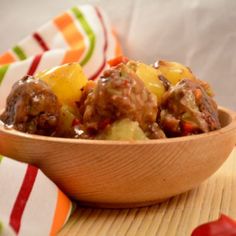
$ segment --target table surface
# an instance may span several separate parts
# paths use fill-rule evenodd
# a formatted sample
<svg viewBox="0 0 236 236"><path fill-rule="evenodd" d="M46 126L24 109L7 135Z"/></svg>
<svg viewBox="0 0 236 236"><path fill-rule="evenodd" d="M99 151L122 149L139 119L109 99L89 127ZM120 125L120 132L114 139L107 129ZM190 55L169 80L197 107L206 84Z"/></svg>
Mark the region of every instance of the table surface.
<svg viewBox="0 0 236 236"><path fill-rule="evenodd" d="M193 229L200 224L208 221L217 219L222 212L236 219L236 146L227 160L217 172L197 188L172 198L162 203L148 207L129 209L101 209L78 207L67 223L58 235L63 236L69 235L72 236L76 235L83 236L113 236L118 235L122 236L126 235L131 236L135 235L146 236L158 235L163 236L190 236Z"/></svg>

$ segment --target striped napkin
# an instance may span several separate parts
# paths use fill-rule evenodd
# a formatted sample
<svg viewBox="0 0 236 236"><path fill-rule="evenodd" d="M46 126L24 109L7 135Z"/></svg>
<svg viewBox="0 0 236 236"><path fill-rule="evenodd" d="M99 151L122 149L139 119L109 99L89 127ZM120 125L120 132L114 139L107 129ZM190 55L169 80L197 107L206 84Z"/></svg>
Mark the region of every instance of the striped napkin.
<svg viewBox="0 0 236 236"><path fill-rule="evenodd" d="M6 99L14 82L26 75L33 75L39 71L63 64L73 62L79 62L83 67L85 73L89 79L96 79L106 67L106 61L121 54L120 46L118 41L106 15L100 8L90 5L82 5L73 8L56 17L56 18L44 25L21 41L9 50L0 56L0 108L4 108ZM73 210L72 202L59 190L57 186L46 177L40 170L33 166L26 164L17 162L5 157L1 157L0 164L0 234L11 235L32 235L36 236L49 235L55 235L65 223Z"/></svg>
<svg viewBox="0 0 236 236"><path fill-rule="evenodd" d="M20 235L55 235L67 220L73 208L72 203L58 188L55 184L51 181L37 168L28 164L20 163L4 157L1 161L0 168L0 187L1 191L0 202L0 221L2 222L3 228L9 224L13 232Z"/></svg>

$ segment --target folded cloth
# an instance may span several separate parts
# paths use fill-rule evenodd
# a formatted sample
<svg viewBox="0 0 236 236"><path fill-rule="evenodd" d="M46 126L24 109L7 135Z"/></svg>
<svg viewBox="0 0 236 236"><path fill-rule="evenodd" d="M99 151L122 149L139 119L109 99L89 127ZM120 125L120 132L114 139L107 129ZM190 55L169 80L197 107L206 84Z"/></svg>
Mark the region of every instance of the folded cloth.
<svg viewBox="0 0 236 236"><path fill-rule="evenodd" d="M0 218L4 228L5 227L4 223L9 225L16 234L23 235L55 235L67 220L73 208L72 203L58 188L55 184L44 175L40 170L33 166L15 161L5 157L1 159L0 168L0 187L1 191L0 202Z"/></svg>
<svg viewBox="0 0 236 236"><path fill-rule="evenodd" d="M5 106L6 99L14 82L18 80L27 74L32 75L39 71L51 68L51 67L67 63L76 62L80 63L89 79L96 79L106 67L106 61L121 54L120 46L112 28L106 15L100 8L89 5L82 5L73 8L60 15L46 24L24 39L5 53L0 56L0 92L1 96L0 105L0 109ZM40 170L33 166L17 162L6 157L2 157L0 163L0 232L13 232L18 235L55 235L66 222L72 210L72 203Z"/></svg>

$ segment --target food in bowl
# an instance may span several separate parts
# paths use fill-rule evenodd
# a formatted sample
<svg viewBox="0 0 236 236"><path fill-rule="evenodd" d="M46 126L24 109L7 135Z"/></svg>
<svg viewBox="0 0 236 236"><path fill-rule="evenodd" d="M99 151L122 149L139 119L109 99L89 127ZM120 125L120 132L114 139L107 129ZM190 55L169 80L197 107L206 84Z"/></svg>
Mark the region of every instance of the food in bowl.
<svg viewBox="0 0 236 236"><path fill-rule="evenodd" d="M35 77L31 76L26 76L14 84L6 102L6 107L0 118L5 124L23 132L34 134L58 137L111 140L135 140L158 139L190 135L209 132L220 128L217 106L213 98L212 90L208 84L196 78L189 68L176 62L160 61L151 66L141 62L130 60L124 57L119 57L108 62L110 66L96 81L88 81L78 63L67 64L38 73Z"/></svg>
<svg viewBox="0 0 236 236"><path fill-rule="evenodd" d="M16 129L23 132L39 134L44 135L52 135L58 124L60 113L60 105L56 95L52 91L48 85L44 82L40 80L36 80L30 76L26 76L14 84L10 93L7 99L7 105L5 110L1 117L5 124L12 125Z"/></svg>

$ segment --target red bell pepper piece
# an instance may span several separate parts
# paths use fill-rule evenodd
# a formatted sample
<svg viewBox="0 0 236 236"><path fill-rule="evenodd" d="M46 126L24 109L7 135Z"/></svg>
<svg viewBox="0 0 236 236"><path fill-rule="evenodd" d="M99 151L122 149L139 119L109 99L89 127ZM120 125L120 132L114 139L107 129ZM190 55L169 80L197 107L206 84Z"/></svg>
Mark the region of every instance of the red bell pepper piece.
<svg viewBox="0 0 236 236"><path fill-rule="evenodd" d="M74 127L80 124L81 123L79 119L78 118L74 118L72 122L72 127Z"/></svg>
<svg viewBox="0 0 236 236"><path fill-rule="evenodd" d="M194 230L191 235L192 236L236 236L236 221L223 214L222 214L218 220L203 224L194 229Z"/></svg>
<svg viewBox="0 0 236 236"><path fill-rule="evenodd" d="M110 60L109 59L107 63L111 66L109 67L111 67L115 66L121 63L126 63L130 60L126 57L124 56L119 56L117 57Z"/></svg>
<svg viewBox="0 0 236 236"><path fill-rule="evenodd" d="M192 133L190 132L194 131L194 125L192 123L188 122L184 122L183 124L183 128L186 133Z"/></svg>
<svg viewBox="0 0 236 236"><path fill-rule="evenodd" d="M112 123L111 119L109 118L107 118L105 119L99 123L99 129L103 130L104 129L110 124Z"/></svg>
<svg viewBox="0 0 236 236"><path fill-rule="evenodd" d="M196 89L194 92L195 98L198 100L200 100L202 96L202 92L201 89Z"/></svg>
<svg viewBox="0 0 236 236"><path fill-rule="evenodd" d="M192 123L193 122L184 121L182 124L182 131L183 135L187 135L195 133L193 132L196 131L197 127L196 124Z"/></svg>

